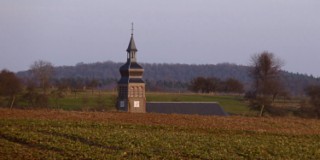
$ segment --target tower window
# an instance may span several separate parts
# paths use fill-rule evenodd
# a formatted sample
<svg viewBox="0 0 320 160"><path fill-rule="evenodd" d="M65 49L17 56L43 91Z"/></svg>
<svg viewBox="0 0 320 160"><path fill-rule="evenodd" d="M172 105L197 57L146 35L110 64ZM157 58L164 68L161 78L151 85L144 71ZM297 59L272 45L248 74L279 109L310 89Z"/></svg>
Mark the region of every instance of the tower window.
<svg viewBox="0 0 320 160"><path fill-rule="evenodd" d="M134 101L134 107L140 107L140 101Z"/></svg>
<svg viewBox="0 0 320 160"><path fill-rule="evenodd" d="M120 107L124 107L125 106L124 101L120 101Z"/></svg>

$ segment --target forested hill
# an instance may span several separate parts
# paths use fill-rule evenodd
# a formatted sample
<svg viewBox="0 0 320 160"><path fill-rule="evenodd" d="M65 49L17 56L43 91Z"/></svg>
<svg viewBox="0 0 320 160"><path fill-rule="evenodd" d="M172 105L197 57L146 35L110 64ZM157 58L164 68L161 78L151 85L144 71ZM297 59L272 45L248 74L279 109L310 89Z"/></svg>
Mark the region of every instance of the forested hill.
<svg viewBox="0 0 320 160"><path fill-rule="evenodd" d="M158 88L164 87L169 88L173 88L186 89L188 83L194 78L199 76L206 77L215 77L224 80L228 78L234 78L242 82L248 90L249 83L251 83L248 74L249 67L247 66L238 65L226 63L216 64L205 64L201 65L187 64L160 64L140 63L145 70L144 74L144 78L149 85L154 87L158 86ZM105 62L100 62L87 64L83 63L79 63L74 66L60 66L54 68L54 75L53 79L57 80L60 79L79 79L86 80L95 79L101 82L108 83L115 83L120 78L119 67L124 63L117 63L109 61ZM298 94L302 93L304 89L307 85L320 83L320 78L315 78L311 76L283 71L282 73L282 77L284 84L291 93ZM16 74L21 77L29 77L31 73L27 71L23 71Z"/></svg>

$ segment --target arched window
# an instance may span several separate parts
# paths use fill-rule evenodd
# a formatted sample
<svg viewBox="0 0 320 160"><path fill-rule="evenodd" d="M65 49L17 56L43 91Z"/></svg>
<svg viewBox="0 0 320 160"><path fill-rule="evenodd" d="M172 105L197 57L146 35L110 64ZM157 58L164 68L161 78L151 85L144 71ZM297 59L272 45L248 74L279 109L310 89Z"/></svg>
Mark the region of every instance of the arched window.
<svg viewBox="0 0 320 160"><path fill-rule="evenodd" d="M133 98L133 93L134 89L131 85L130 90L129 94L131 98L132 96Z"/></svg>
<svg viewBox="0 0 320 160"><path fill-rule="evenodd" d="M139 88L139 97L143 97L143 87L141 85Z"/></svg>
<svg viewBox="0 0 320 160"><path fill-rule="evenodd" d="M137 87L134 87L134 97L137 97Z"/></svg>

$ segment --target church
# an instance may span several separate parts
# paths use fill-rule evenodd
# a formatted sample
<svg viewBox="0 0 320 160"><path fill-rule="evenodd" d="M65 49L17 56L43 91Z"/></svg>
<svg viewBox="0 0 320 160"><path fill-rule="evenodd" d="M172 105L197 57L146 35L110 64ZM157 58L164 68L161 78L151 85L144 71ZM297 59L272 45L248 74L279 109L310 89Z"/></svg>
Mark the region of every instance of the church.
<svg viewBox="0 0 320 160"><path fill-rule="evenodd" d="M145 113L146 111L145 85L144 80L143 82L142 77L144 70L137 62L137 56L136 54L138 50L137 50L134 39L133 34L133 26L130 41L127 50L127 60L125 64L120 67L120 70L121 78L118 82L118 92L117 109L120 111L132 112Z"/></svg>
<svg viewBox="0 0 320 160"><path fill-rule="evenodd" d="M132 23L131 36L127 50L127 60L125 64L121 66L119 70L121 75L121 77L118 83L118 95L117 102L116 106L118 111L121 111L135 113L144 113L148 112L152 113L175 114L189 114L208 115L212 115L227 116L228 114L222 109L218 103L214 102L151 102L147 103L146 100L145 88L145 84L143 80L143 74L144 70L142 66L138 64L137 59L137 48L135 44L133 33L133 25Z"/></svg>

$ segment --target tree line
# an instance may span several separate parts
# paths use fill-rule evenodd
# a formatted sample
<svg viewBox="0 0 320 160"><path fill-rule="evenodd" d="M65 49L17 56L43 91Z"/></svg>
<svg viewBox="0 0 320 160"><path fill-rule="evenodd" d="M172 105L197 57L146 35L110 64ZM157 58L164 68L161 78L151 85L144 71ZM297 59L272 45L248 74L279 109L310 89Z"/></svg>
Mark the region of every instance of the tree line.
<svg viewBox="0 0 320 160"><path fill-rule="evenodd" d="M211 93L215 92L232 93L242 93L244 92L244 88L243 84L239 81L233 78L228 78L228 79L224 81L218 78L214 77L206 77L208 78L202 77L197 77L190 82L189 89L190 90L194 92L201 93Z"/></svg>
<svg viewBox="0 0 320 160"><path fill-rule="evenodd" d="M292 92L290 79L295 79L292 77L301 77L301 75L294 74L290 74L281 70L282 65L280 60L275 57L273 53L265 52L251 56L251 65L243 67L231 64L209 65L188 65L176 64L172 65L166 64L143 64L146 70L145 75L145 80L148 91L185 91L189 90L193 92L208 93L214 92L233 93L241 93L245 92L245 98L249 100L249 105L252 109L259 110L260 116L273 109L275 100L280 96L285 96L289 97ZM34 106L38 105L45 106L48 102L48 88L55 88L50 94L57 98L61 97L66 90L72 91L76 95L79 90L92 89L98 89L115 88L120 75L118 69L119 64L111 62L88 64L78 64L74 67L55 67L49 62L39 60L32 64L29 71L16 74L7 70L2 70L0 76L0 93L1 97L0 102L2 106L8 106L13 107L16 100L16 95L23 91L23 98L25 98L30 106ZM307 76L303 76L304 81L299 83L295 82L297 86L303 84L303 94L309 96L309 101L301 105L308 106L308 110L318 114L316 116L320 117L319 101L319 78ZM222 67L225 74L218 72L214 74L219 76L206 76L208 69L212 67L216 69ZM246 70L247 76L236 79L237 75L242 75L240 70ZM199 75L190 79L185 78L191 75ZM96 72L95 67L104 68L103 73L99 68ZM110 76L116 72L118 78ZM113 71L107 68L113 67ZM196 73L189 71L199 71ZM200 71L196 69L204 69Z"/></svg>
<svg viewBox="0 0 320 160"><path fill-rule="evenodd" d="M252 82L249 72L251 66L246 66L227 63L199 65L179 64L159 64L141 63L145 71L143 76L144 80L150 84L150 90L186 91L191 80L197 77L215 77L224 81L230 78L240 81L244 86L244 90L249 90L251 86ZM100 62L87 64L79 63L74 66L59 66L53 68L53 72L52 79L58 80L63 79L72 79L82 81L87 81L93 79L98 80L101 84L103 86L108 88L114 86L120 77L119 68L124 63L117 63L109 61L105 62ZM296 73L290 73L286 71L280 70L279 76L285 83L283 84L287 90L292 95L300 96L305 94L304 89L310 84L320 84L320 78L318 78L308 75ZM31 70L16 73L18 77L25 79L29 78L32 74ZM172 84L179 84L177 85L170 85Z"/></svg>
<svg viewBox="0 0 320 160"><path fill-rule="evenodd" d="M109 80L101 81L94 79L65 78L58 79L54 79L54 66L49 62L40 60L34 62L30 67L30 73L31 73L28 77L20 78L14 73L7 70L2 70L0 74L0 106L10 106L11 109L15 104L17 95L19 95L19 100L31 107L48 107L50 98L56 102L60 99L64 97L68 93L73 93L76 97L78 92L88 90L92 90L92 92L102 86L102 82L103 83ZM97 101L101 101L102 97Z"/></svg>

